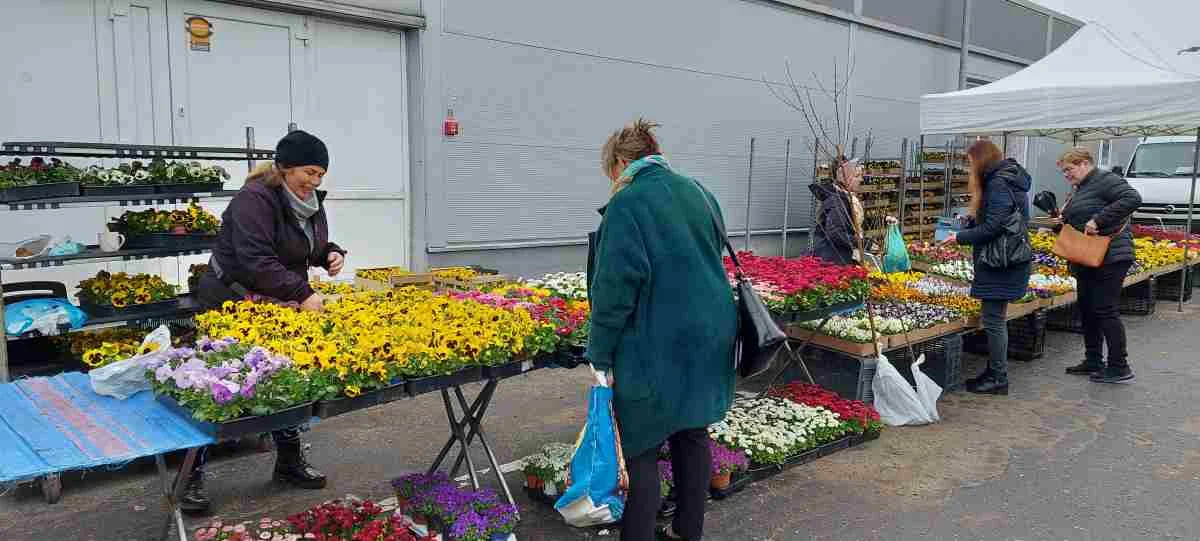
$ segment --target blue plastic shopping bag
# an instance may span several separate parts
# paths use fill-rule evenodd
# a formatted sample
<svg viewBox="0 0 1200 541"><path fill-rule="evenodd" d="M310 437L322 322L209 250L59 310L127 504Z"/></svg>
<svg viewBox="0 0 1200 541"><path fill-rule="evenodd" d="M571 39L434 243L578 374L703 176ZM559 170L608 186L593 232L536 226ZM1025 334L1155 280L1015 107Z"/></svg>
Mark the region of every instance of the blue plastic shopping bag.
<svg viewBox="0 0 1200 541"><path fill-rule="evenodd" d="M587 421L576 443L575 452L569 466L567 488L554 506L570 526L585 527L618 522L622 516L624 504L624 488L627 484L619 436L612 405L613 394L604 374L596 372L597 383L590 391Z"/></svg>
<svg viewBox="0 0 1200 541"><path fill-rule="evenodd" d="M888 227L886 243L886 250L882 270L887 273L900 272L906 272L910 270L911 266L908 252L902 235L897 223L891 223Z"/></svg>

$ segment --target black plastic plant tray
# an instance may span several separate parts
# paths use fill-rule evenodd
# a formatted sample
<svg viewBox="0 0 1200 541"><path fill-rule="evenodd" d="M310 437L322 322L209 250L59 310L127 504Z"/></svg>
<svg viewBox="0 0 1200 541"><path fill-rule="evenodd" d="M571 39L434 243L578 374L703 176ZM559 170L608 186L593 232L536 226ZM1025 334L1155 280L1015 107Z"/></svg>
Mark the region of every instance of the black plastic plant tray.
<svg viewBox="0 0 1200 541"><path fill-rule="evenodd" d="M80 195L85 196L95 196L106 197L132 195L144 195L157 193L154 185L134 185L112 186L102 186L82 185L80 189Z"/></svg>
<svg viewBox="0 0 1200 541"><path fill-rule="evenodd" d="M871 432L867 432L863 434L854 434L850 436L849 447L854 447L859 446L871 441L879 439L882 431L873 431Z"/></svg>
<svg viewBox="0 0 1200 541"><path fill-rule="evenodd" d="M365 392L356 397L341 397L330 400L321 400L314 404L314 417L325 419L350 412L388 403L403 399L408 397L407 388L404 382L398 382L386 387Z"/></svg>
<svg viewBox="0 0 1200 541"><path fill-rule="evenodd" d="M238 439L245 436L258 434L306 424L311 421L313 411L312 402L300 404L278 412L262 416L246 417L221 423L213 423L201 421L194 418L191 411L179 404L171 397L164 395L156 395L157 400L178 415L189 420L197 428L216 439L221 441Z"/></svg>
<svg viewBox="0 0 1200 541"><path fill-rule="evenodd" d="M118 309L110 305L106 306L95 305L87 302L81 302L80 308L92 318L120 317L129 318L135 318L143 315L158 314L177 306L179 302L179 298L172 298L172 299L145 304L137 305L130 305L124 308Z"/></svg>
<svg viewBox="0 0 1200 541"><path fill-rule="evenodd" d="M172 249L193 247L198 248L205 248L213 246L217 242L218 235L202 234L186 234L153 233L133 236L127 236L123 249Z"/></svg>
<svg viewBox="0 0 1200 541"><path fill-rule="evenodd" d="M26 186L22 186L0 189L0 202L8 203L31 200L61 197L71 197L80 195L80 183L76 182L40 184Z"/></svg>
<svg viewBox="0 0 1200 541"><path fill-rule="evenodd" d="M224 185L223 183L187 183L183 184L163 184L155 185L155 193L166 194L174 194L205 193L221 191Z"/></svg>
<svg viewBox="0 0 1200 541"><path fill-rule="evenodd" d="M812 321L819 321L833 314L862 307L864 304L864 300L855 300L808 311L798 311L782 313L778 315L778 320L789 322Z"/></svg>
<svg viewBox="0 0 1200 541"><path fill-rule="evenodd" d="M796 454L790 457L781 464L775 465L768 465L750 469L744 474L758 481L771 477L788 469L811 462L850 447L851 436L844 436L836 440Z"/></svg>
<svg viewBox="0 0 1200 541"><path fill-rule="evenodd" d="M412 397L450 387L458 386L469 383L480 381L483 377L482 369L478 367L472 367L460 371L453 374L412 379L405 382L408 394Z"/></svg>
<svg viewBox="0 0 1200 541"><path fill-rule="evenodd" d="M535 369L534 361L530 360L524 361L516 361L496 366L486 366L482 368L483 379L502 379L514 377L525 373Z"/></svg>

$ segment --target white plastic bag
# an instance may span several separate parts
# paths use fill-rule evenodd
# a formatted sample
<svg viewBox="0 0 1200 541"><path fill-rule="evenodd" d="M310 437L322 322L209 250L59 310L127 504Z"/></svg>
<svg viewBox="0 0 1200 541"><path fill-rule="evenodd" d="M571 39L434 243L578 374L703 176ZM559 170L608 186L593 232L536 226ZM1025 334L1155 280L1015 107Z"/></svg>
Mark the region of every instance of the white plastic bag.
<svg viewBox="0 0 1200 541"><path fill-rule="evenodd" d="M112 397L122 400L126 399L140 391L150 389L150 385L146 377L145 370L141 361L147 355L139 355L132 358L123 360L92 370L89 374L93 390L98 394ZM168 326L162 325L144 338L139 351L143 350L152 343L158 346L155 351L160 351L171 347L171 338Z"/></svg>
<svg viewBox="0 0 1200 541"><path fill-rule="evenodd" d="M919 368L925 359L923 354L910 366L916 386L916 394L932 422L936 422L940 420L940 416L937 410L937 402L944 390Z"/></svg>
<svg viewBox="0 0 1200 541"><path fill-rule="evenodd" d="M872 385L874 396L874 405L884 423L891 426L916 425L933 423L939 420L936 410L936 401L941 392L941 388L920 371L919 365L924 362L924 355L920 356L912 366L915 379L923 390L921 396L882 354L877 359L876 371Z"/></svg>

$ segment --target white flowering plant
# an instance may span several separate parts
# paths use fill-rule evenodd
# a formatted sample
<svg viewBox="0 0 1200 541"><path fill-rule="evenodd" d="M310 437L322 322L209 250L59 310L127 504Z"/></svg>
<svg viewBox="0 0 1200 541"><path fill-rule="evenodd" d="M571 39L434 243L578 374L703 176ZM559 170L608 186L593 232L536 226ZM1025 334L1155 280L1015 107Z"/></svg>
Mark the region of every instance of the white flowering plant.
<svg viewBox="0 0 1200 541"><path fill-rule="evenodd" d="M80 176L81 183L90 186L115 186L138 185L212 183L219 183L232 177L223 167L216 165L204 165L199 162L170 162L160 159L156 159L147 164L141 161L135 161L121 164L114 168L106 168L94 165L83 170Z"/></svg>
<svg viewBox="0 0 1200 541"><path fill-rule="evenodd" d="M567 470L574 453L574 446L561 443L551 443L544 446L539 452L527 457L522 460L524 464L523 473L527 476L532 476L542 480L545 484L561 485L566 483Z"/></svg>
<svg viewBox="0 0 1200 541"><path fill-rule="evenodd" d="M586 273L580 272L572 273L551 273L536 279L526 281L527 286L550 290L553 294L567 300L587 300L587 292Z"/></svg>
<svg viewBox="0 0 1200 541"><path fill-rule="evenodd" d="M735 402L723 420L708 427L709 435L715 441L734 449L744 451L749 457L752 464L757 466L781 464L787 461L791 456L837 439L847 433L847 424L842 422L837 414L823 407L811 407L782 398L764 397L752 399L740 399Z"/></svg>
<svg viewBox="0 0 1200 541"><path fill-rule="evenodd" d="M972 282L974 278L974 271L972 262L964 260L957 260L948 262L936 264L930 268L930 272L958 280Z"/></svg>

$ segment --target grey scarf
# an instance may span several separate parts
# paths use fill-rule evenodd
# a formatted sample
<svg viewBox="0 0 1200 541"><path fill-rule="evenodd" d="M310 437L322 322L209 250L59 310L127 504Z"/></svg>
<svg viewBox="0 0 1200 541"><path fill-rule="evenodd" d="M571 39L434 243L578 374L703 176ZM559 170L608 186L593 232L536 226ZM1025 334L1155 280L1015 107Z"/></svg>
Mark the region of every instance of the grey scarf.
<svg viewBox="0 0 1200 541"><path fill-rule="evenodd" d="M308 240L310 248L310 252L315 250L315 242L314 231L311 219L319 210L320 206L315 190L307 200L301 200L294 194L290 188L284 186L284 190L287 196L293 212L301 228L304 232Z"/></svg>

